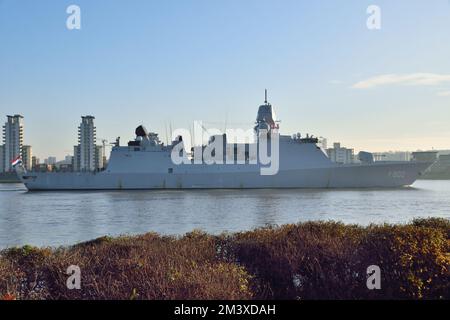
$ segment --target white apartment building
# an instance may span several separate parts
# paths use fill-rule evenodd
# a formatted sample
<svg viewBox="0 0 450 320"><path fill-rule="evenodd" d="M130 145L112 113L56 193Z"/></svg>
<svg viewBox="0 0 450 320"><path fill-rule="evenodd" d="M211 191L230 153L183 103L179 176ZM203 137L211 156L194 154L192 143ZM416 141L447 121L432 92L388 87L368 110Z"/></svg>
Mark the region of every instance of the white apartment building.
<svg viewBox="0 0 450 320"><path fill-rule="evenodd" d="M354 161L354 149L352 149L341 147L340 143L334 143L332 148L330 148L326 149L327 154L331 161L338 163L344 164L353 163Z"/></svg>
<svg viewBox="0 0 450 320"><path fill-rule="evenodd" d="M34 170L40 163L40 159L35 156L32 156L32 170Z"/></svg>
<svg viewBox="0 0 450 320"><path fill-rule="evenodd" d="M72 163L73 171L80 171L80 159L79 146L74 146L74 155L72 159Z"/></svg>
<svg viewBox="0 0 450 320"><path fill-rule="evenodd" d="M4 172L5 168L4 167L4 146L2 145L0 145L0 173Z"/></svg>
<svg viewBox="0 0 450 320"><path fill-rule="evenodd" d="M44 164L50 165L54 165L58 162L57 161L56 157L52 156L50 156L46 159L44 159Z"/></svg>
<svg viewBox="0 0 450 320"><path fill-rule="evenodd" d="M23 138L23 117L20 115L16 115L12 116L8 115L7 117L7 121L3 127L3 140L4 144L3 149L3 165L4 171L9 172L13 170L11 163L13 160L19 156L22 156Z"/></svg>
<svg viewBox="0 0 450 320"><path fill-rule="evenodd" d="M76 171L93 171L97 169L96 162L96 128L94 125L94 116L82 116L82 121L78 129L78 145L74 147L73 170Z"/></svg>
<svg viewBox="0 0 450 320"><path fill-rule="evenodd" d="M32 160L32 147L28 145L24 145L22 148L22 159L23 165L27 171L28 170L31 171L33 167Z"/></svg>
<svg viewBox="0 0 450 320"><path fill-rule="evenodd" d="M104 153L102 145L99 145L95 146L95 168L98 169L103 169L105 165L104 160L103 153Z"/></svg>

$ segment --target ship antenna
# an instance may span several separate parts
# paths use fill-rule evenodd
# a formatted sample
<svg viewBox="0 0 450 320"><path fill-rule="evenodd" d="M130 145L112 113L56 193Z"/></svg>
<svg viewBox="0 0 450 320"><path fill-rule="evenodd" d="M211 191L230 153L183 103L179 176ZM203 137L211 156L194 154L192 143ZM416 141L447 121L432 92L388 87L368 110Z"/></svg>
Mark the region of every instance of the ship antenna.
<svg viewBox="0 0 450 320"><path fill-rule="evenodd" d="M267 103L267 89L265 89L265 101L264 101L266 105Z"/></svg>

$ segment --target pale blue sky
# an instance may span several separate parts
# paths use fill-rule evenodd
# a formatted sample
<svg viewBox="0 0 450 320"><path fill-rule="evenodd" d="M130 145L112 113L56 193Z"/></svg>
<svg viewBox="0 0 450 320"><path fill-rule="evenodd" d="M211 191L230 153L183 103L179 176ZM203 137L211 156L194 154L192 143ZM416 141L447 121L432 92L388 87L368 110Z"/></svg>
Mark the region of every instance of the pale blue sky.
<svg viewBox="0 0 450 320"><path fill-rule="evenodd" d="M448 0L345 1L255 0L192 0L152 1L48 0L44 1L0 0L0 115L3 123L7 114L21 113L25 118L25 142L32 145L34 154L42 158L53 155L59 158L71 152L77 138L77 129L81 115L91 114L96 117L97 137L112 140L121 135L123 143L133 138L134 128L141 123L164 136L165 124L172 123L173 128L190 126L193 120L250 124L254 121L258 105L263 101L264 88L269 88L269 97L281 121L281 133L307 132L327 137L329 142L339 141L345 146L372 151L450 148L450 4ZM66 9L72 3L81 7L81 30L67 30L66 25ZM381 7L381 30L368 30L366 9L371 3Z"/></svg>

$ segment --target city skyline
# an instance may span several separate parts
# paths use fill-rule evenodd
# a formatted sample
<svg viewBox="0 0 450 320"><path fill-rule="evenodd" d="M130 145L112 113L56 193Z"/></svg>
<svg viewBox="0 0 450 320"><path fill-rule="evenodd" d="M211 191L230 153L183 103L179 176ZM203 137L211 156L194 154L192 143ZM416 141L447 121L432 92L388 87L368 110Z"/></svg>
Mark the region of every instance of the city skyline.
<svg viewBox="0 0 450 320"><path fill-rule="evenodd" d="M300 3L296 1L246 1L171 3L137 1L131 6L121 0L106 4L84 1L75 1L81 9L81 30L67 30L66 24L68 1L46 1L23 3L5 0L0 2L0 39L3 44L0 53L0 109L2 116L19 113L26 118L25 144L33 146L33 154L42 159L51 155L61 159L72 152L77 139L77 123L81 115L90 114L96 117L97 137L112 142L119 135L123 142L134 138L134 128L143 123L149 130L158 132L165 142L166 127L189 128L194 120L223 124L244 123L251 127L255 119L258 105L262 103L264 89L269 88L269 99L281 120L281 134L298 133L327 137L329 142L341 142L344 147L370 151L450 149L450 63L448 59L450 52L450 3L444 0L430 3L419 1L349 1L345 3ZM381 30L369 30L366 25L367 7L376 3L381 9Z"/></svg>
<svg viewBox="0 0 450 320"><path fill-rule="evenodd" d="M24 125L23 116L17 113L13 116L7 115L7 119L16 118L20 118L21 122L20 127L22 140L21 145L22 153L21 157L27 169L31 169L35 165L43 164L72 163L76 172L84 169L93 170L103 167L105 160L109 158L105 147L113 145L112 141L102 140L102 145L96 145L96 131L97 128L93 122L95 117L88 115L81 116L81 122L78 126L78 139L71 152L66 153L62 157L58 157L48 154L37 156L33 150L31 145L25 143ZM373 153L374 157L380 160L387 156L393 158L390 160L399 161L409 161L411 154L415 151L439 151L445 154L450 153L450 148L446 149L428 149L424 150L420 149L412 150L385 150ZM341 143L337 141L332 141L332 145L328 145L328 139L322 136L318 143L332 160L336 162L336 156L334 153L334 148L341 149ZM343 153L352 152L344 156L349 158L343 162L358 160L354 148L347 148L347 146L342 146ZM0 144L0 161L0 170L7 163L3 157L5 150L5 144ZM81 156L81 149L86 149L88 156ZM3 135L3 143L8 142L8 138ZM13 152L15 154L8 156L12 159L18 156ZM84 164L80 163L82 158L86 158ZM74 158L74 160L69 161L68 158ZM32 160L37 162L32 165ZM189 149L189 142L186 148ZM8 120L4 125L8 125ZM24 148L27 152L23 153ZM355 150L359 152L364 150ZM105 151L106 154L102 155Z"/></svg>

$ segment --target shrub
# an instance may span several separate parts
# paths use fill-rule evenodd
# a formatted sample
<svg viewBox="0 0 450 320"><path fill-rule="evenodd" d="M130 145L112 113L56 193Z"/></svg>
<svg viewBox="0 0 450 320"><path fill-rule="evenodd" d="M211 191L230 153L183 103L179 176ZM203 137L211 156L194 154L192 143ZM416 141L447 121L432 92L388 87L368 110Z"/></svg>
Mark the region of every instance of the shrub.
<svg viewBox="0 0 450 320"><path fill-rule="evenodd" d="M421 220L405 226L393 226L389 225L360 227L331 222L311 222L295 225L289 225L278 228L266 228L234 235L234 253L236 260L247 268L255 277L255 293L257 298L286 299L369 299L374 298L393 299L446 299L450 290L449 272L450 258L449 254L448 221ZM381 290L368 290L366 284L367 268L373 264L381 268Z"/></svg>
<svg viewBox="0 0 450 320"><path fill-rule="evenodd" d="M35 292L36 298L55 299L185 299L195 297L201 299L247 299L252 297L248 288L249 276L244 269L236 265L215 260L214 238L205 234L193 232L180 239L149 234L137 237L124 237L113 239L104 237L68 248L56 249L48 259L43 259L40 254L24 254L24 249L12 249L6 252L5 257L10 259L13 263L26 269L30 268L36 275L32 280L43 284L47 290ZM68 290L66 286L67 275L66 271L69 265L78 265L82 273L82 290ZM31 282L28 274L20 280L27 284ZM21 294L22 298L33 298L33 296Z"/></svg>
<svg viewBox="0 0 450 320"><path fill-rule="evenodd" d="M15 294L20 290L20 286L19 279L21 276L18 270L14 270L12 263L7 260L0 257L0 300L14 300L17 298Z"/></svg>
<svg viewBox="0 0 450 320"><path fill-rule="evenodd" d="M360 282L351 280L362 278L361 274L354 274L352 255L360 240L362 228L355 226L346 226L340 223L310 222L297 225L287 225L280 228L266 228L234 235L235 253L238 261L248 268L249 272L255 275L255 291L259 299L316 299L351 298L352 288Z"/></svg>
<svg viewBox="0 0 450 320"><path fill-rule="evenodd" d="M450 256L448 232L439 227L435 229L428 227L433 224L420 224L427 227L414 224L403 226L370 226L360 248L361 256L366 263L375 264L381 268L383 288L380 292L372 292L379 298L388 298L417 299L421 298L438 299L448 298L450 287Z"/></svg>
<svg viewBox="0 0 450 320"><path fill-rule="evenodd" d="M439 218L435 218L431 217L429 218L420 218L414 219L412 223L414 226L421 227L426 227L434 229L438 229L442 231L446 235L447 239L450 239L450 221L449 219Z"/></svg>
<svg viewBox="0 0 450 320"><path fill-rule="evenodd" d="M52 254L52 250L48 248L42 249L26 245L20 248L13 248L4 252L0 256L0 262L9 267L10 273L2 274L0 271L0 289L3 281L3 286L11 287L15 290L8 289L4 291L0 291L0 296L7 294L9 294L18 299L39 299L47 296L46 289L45 278L46 272L45 267L49 258Z"/></svg>
<svg viewBox="0 0 450 320"><path fill-rule="evenodd" d="M431 218L415 220L408 225L372 225L364 227L333 222L311 222L264 228L233 234L214 236L198 231L191 232L182 237L170 237L149 233L141 236L112 238L104 237L72 246L53 249L27 246L0 251L0 299L253 299L449 299L450 285L450 220ZM68 276L65 271L71 265L78 265L81 270L81 290L67 290L66 283ZM366 285L367 269L372 264L381 268L381 290L368 290Z"/></svg>

